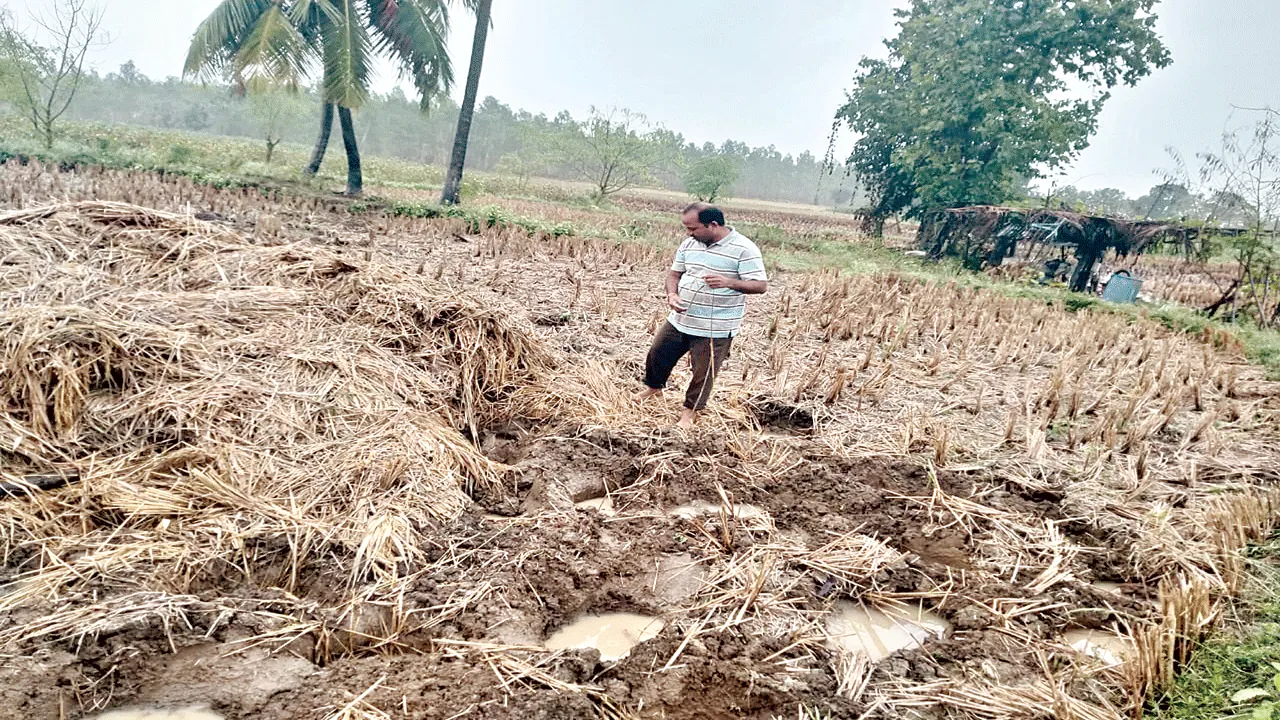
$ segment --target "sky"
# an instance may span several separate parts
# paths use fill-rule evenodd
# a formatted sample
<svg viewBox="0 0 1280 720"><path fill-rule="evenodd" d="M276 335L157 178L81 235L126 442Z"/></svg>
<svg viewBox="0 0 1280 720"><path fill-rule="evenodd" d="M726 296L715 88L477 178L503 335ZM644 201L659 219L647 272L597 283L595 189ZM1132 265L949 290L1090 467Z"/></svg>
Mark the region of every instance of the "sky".
<svg viewBox="0 0 1280 720"><path fill-rule="evenodd" d="M488 40L480 91L516 108L553 115L562 109L582 118L590 107L631 109L695 142L735 140L754 146L773 146L785 153L825 154L835 111L843 102L861 57L885 57L883 39L895 33L894 2L879 0L494 0L494 23ZM1155 172L1173 165L1165 148L1173 147L1187 157L1218 146L1224 129L1251 122L1253 116L1232 107L1280 106L1280 55L1274 41L1280 34L1280 0L1164 0L1158 4L1158 31L1173 55L1174 64L1142 80L1136 88L1117 88L1102 114L1091 146L1064 172L1046 181L1083 188L1117 187L1136 197L1160 180ZM179 74L192 32L219 0L98 0L112 41L94 52L89 62L103 73L131 59L153 79ZM461 11L455 13L451 49L458 80L454 96L461 97L474 22ZM23 19L32 11L47 11L55 0L0 0ZM375 89L387 91L398 81L392 68L380 65ZM852 141L846 130L836 144L843 157Z"/></svg>

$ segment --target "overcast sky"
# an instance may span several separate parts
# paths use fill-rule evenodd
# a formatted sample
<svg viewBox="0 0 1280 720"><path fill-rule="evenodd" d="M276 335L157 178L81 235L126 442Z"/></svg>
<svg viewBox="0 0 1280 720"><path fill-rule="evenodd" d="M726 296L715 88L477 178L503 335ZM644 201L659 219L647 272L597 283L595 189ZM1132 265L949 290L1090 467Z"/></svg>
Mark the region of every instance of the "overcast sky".
<svg viewBox="0 0 1280 720"><path fill-rule="evenodd" d="M514 107L551 115L565 108L580 118L591 105L629 107L696 142L732 139L796 154L808 150L819 156L825 152L833 118L862 56L884 56L883 39L894 32L893 4L884 0L494 0L494 26L490 35L480 91ZM1087 188L1113 186L1137 196L1158 181L1153 170L1171 165L1164 148L1174 146L1188 156L1215 145L1226 124L1246 122L1250 116L1232 111L1232 105L1280 107L1280 0L1162 0L1158 30L1173 54L1174 65L1143 80L1137 88L1117 90L1102 116L1093 144L1057 182ZM105 73L132 59L145 74L157 78L179 74L191 34L218 0L99 0L112 41L91 59ZM461 96L473 27L472 21L459 11L454 17L452 48ZM47 9L55 0L0 0L24 17L29 10ZM375 87L387 91L396 81L394 73L384 69ZM845 151L848 133L838 147Z"/></svg>

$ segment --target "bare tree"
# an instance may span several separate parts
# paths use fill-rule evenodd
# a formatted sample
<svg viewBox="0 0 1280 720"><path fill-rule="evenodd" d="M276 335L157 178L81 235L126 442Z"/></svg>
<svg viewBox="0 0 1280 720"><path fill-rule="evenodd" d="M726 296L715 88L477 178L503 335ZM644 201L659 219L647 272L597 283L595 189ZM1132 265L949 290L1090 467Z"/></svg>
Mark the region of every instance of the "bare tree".
<svg viewBox="0 0 1280 720"><path fill-rule="evenodd" d="M1201 179L1213 192L1216 215L1228 209L1244 216L1245 226L1230 236L1229 249L1237 263L1237 274L1220 299L1205 309L1210 316L1229 305L1232 318L1240 313L1265 328L1280 327L1280 209L1280 114L1271 109L1259 109L1265 116L1255 124L1251 133L1229 132L1224 134L1221 151L1214 153L1201 153Z"/></svg>
<svg viewBox="0 0 1280 720"><path fill-rule="evenodd" d="M653 134L644 115L627 109L602 111L592 107L588 118L581 122L574 121L566 115L545 132L532 136L535 154L544 165L561 167L565 173L593 184L595 199L602 199L650 179L652 175L651 169L658 159L662 149L653 139Z"/></svg>
<svg viewBox="0 0 1280 720"><path fill-rule="evenodd" d="M15 102L27 117L46 148L52 148L55 135L55 125L72 103L83 77L85 60L89 50L106 42L101 30L102 10L88 5L87 0L58 0L49 14L32 16L36 26L48 39L48 46L20 31L10 14L0 14L0 50L16 78Z"/></svg>

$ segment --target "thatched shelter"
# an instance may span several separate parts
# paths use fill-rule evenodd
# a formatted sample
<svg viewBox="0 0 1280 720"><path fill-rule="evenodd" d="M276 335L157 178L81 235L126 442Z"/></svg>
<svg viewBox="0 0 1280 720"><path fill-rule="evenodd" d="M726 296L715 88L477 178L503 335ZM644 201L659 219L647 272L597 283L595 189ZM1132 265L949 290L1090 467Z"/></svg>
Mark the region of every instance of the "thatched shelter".
<svg viewBox="0 0 1280 720"><path fill-rule="evenodd" d="M1150 244L1187 229L1177 223L1161 222L1135 222L1117 218L1086 215L1065 210L1016 208L996 206L971 206L940 211L921 224L918 237L922 248L935 260L947 256L960 258L967 268L978 270L1000 265L1008 258L1021 258L1029 262L1072 259L1069 284L1072 291L1086 290L1097 263L1111 250L1122 256L1142 252Z"/></svg>

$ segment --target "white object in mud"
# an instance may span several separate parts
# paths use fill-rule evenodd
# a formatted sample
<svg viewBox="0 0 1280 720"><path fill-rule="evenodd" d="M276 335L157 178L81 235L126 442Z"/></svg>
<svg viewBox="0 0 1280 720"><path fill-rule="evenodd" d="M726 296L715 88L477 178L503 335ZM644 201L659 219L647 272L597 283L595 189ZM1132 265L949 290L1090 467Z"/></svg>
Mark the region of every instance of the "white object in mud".
<svg viewBox="0 0 1280 720"><path fill-rule="evenodd" d="M1099 630L1069 630L1064 635L1064 642L1080 653L1096 659L1109 666L1117 666L1122 664L1129 658L1136 654L1136 648L1131 638L1113 634Z"/></svg>
<svg viewBox="0 0 1280 720"><path fill-rule="evenodd" d="M696 500L691 503L674 508L670 511L670 515L678 518L687 520L702 516L717 516L726 508L721 504L712 503L702 500ZM743 504L734 504L731 509L735 518L746 520L764 519L768 517L765 511L755 506Z"/></svg>
<svg viewBox="0 0 1280 720"><path fill-rule="evenodd" d="M661 619L633 613L608 613L608 614L584 616L554 633L545 641L545 647L550 650L593 648L598 650L602 661L612 662L626 657L634 646L658 636L665 624Z"/></svg>
<svg viewBox="0 0 1280 720"><path fill-rule="evenodd" d="M918 647L931 638L943 638L951 625L939 616L925 610L919 605L907 604L883 608L869 607L849 601L840 601L826 621L826 633L837 648L856 655L863 655L873 662L878 662L900 650Z"/></svg>
<svg viewBox="0 0 1280 720"><path fill-rule="evenodd" d="M607 517L616 515L613 499L609 495L597 498L583 500L575 503L576 507L595 510Z"/></svg>
<svg viewBox="0 0 1280 720"><path fill-rule="evenodd" d="M222 716L211 711L205 706L193 706L188 708L178 709L138 708L111 710L97 717L96 720L223 720Z"/></svg>

